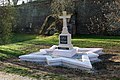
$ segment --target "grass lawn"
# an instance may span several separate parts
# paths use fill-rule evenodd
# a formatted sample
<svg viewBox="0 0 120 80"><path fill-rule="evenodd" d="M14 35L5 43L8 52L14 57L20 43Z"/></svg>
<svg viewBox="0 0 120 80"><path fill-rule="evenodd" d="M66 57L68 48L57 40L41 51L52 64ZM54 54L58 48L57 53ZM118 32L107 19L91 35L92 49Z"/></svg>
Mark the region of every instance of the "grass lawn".
<svg viewBox="0 0 120 80"><path fill-rule="evenodd" d="M28 76L33 77L39 79L44 78L42 79L59 80L78 79L87 79L91 80L96 79L109 79L118 80L120 79L119 74L120 76L120 36L94 36L82 35L75 37L73 37L72 42L74 46L81 47L88 47L86 48L93 47L97 47L104 48L104 52L107 53L99 57L104 61L97 63L93 64L93 65L95 69L96 73L90 74L85 72L81 72L80 70L71 69L60 67L47 67L36 64L31 63L27 62L20 62L18 58L18 56L25 54L26 54L37 51L40 49L44 48L48 48L52 46L53 45L57 45L58 43L58 36L56 35L48 37L34 35L20 34L15 34L12 40L12 42L11 44L3 45L0 46L0 71L4 71L6 72L18 74L24 76Z"/></svg>

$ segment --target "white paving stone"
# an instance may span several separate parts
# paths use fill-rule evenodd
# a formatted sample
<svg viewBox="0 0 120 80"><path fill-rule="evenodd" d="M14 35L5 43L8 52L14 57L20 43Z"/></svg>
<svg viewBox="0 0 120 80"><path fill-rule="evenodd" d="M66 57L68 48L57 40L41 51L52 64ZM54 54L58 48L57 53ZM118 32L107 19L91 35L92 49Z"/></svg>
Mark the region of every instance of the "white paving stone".
<svg viewBox="0 0 120 80"><path fill-rule="evenodd" d="M73 68L86 69L92 69L92 65L91 62L99 60L98 58L99 54L98 56L97 52L101 51L99 52L102 52L102 49L100 48L77 48L76 50L76 47L74 48L75 52L73 56L70 57L66 56L62 56L65 55L69 55L66 50L59 50L54 48L54 50L51 52L51 47L49 51L49 49L45 49L39 50L42 52L36 52L31 54L25 55L23 55L19 57L21 59L19 60L25 61L40 62L48 63L45 65L52 66L65 66ZM61 55L55 55L58 53L53 54L55 53L53 53L55 49L56 52L57 50L60 51L61 51ZM78 56L74 58L74 55L77 55ZM80 50L82 53L79 53ZM96 53L94 53L95 51ZM43 53L44 52L46 53Z"/></svg>

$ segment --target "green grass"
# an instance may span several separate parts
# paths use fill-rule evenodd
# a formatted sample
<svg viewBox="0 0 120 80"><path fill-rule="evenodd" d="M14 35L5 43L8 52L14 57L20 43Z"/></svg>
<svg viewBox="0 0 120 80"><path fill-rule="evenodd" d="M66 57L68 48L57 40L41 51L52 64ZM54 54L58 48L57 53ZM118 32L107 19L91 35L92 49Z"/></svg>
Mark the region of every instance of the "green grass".
<svg viewBox="0 0 120 80"><path fill-rule="evenodd" d="M48 47L48 48L53 45L57 45L58 43L58 36L56 35L48 37L33 35L21 34L18 34L14 35L14 36L12 40L12 43L11 44L3 45L0 46L0 60L12 57L17 57L23 54L26 54L32 52L37 51L41 48L45 48ZM116 50L120 49L120 37L118 36L90 36L82 35L78 37L73 37L72 42L74 46L81 47L99 47L107 49L118 49Z"/></svg>
<svg viewBox="0 0 120 80"><path fill-rule="evenodd" d="M58 35L56 35L48 37L34 35L20 34L15 34L13 37L12 42L11 44L1 45L0 46L0 61L4 61L8 60L12 58L17 58L21 55L26 54L37 51L39 51L39 49L46 48L48 48L53 45L57 45L58 43ZM91 36L85 35L81 35L78 37L79 36L73 37L72 42L74 46L81 47L97 47L104 48L104 50L120 50L120 36ZM37 78L41 78L41 77L43 78L50 77L51 79L52 80L52 79L57 80L65 80L66 78L62 76L55 74L50 73L46 75L41 75L41 76L37 74L33 74L37 71L34 72L34 69L32 72L28 67L27 69L21 66L17 67L16 66L12 66L8 65L10 66L3 66L5 67L0 69L1 70L7 72L18 74L24 76L29 76Z"/></svg>

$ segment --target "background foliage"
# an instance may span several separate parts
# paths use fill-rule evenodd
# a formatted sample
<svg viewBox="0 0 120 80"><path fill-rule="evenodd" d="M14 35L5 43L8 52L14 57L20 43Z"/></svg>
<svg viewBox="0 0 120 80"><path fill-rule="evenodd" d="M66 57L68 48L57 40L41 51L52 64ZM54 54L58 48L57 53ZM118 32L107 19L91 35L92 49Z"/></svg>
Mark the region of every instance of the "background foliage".
<svg viewBox="0 0 120 80"><path fill-rule="evenodd" d="M10 6L0 6L0 44L2 44L9 43L11 39L10 39L12 36L12 29L14 28L15 22L15 11L14 7Z"/></svg>
<svg viewBox="0 0 120 80"><path fill-rule="evenodd" d="M72 13L74 10L74 5L73 0L52 0L51 5L51 9L53 14L55 14L59 15L59 14L63 12L61 11L66 11L70 13Z"/></svg>
<svg viewBox="0 0 120 80"><path fill-rule="evenodd" d="M115 33L113 34L114 31L120 29L120 27L116 25L119 21L120 17L119 14L120 16L120 2L117 0L107 0L109 1L105 0L107 1L99 0L94 1L92 2L94 6L94 3L97 7L95 8L99 7L99 8L96 14L90 17L89 19L89 23L87 24L86 24L88 29L91 34L106 35L110 34L114 35Z"/></svg>

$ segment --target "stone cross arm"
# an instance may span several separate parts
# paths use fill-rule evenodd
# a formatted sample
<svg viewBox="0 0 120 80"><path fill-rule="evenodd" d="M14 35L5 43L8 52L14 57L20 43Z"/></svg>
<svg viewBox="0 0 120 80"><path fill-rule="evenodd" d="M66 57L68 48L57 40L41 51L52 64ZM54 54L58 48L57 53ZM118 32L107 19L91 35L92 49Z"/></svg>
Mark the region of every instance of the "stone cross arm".
<svg viewBox="0 0 120 80"><path fill-rule="evenodd" d="M63 16L59 16L60 20L61 19L71 18L71 15L67 15L67 12L65 11L63 11Z"/></svg>

